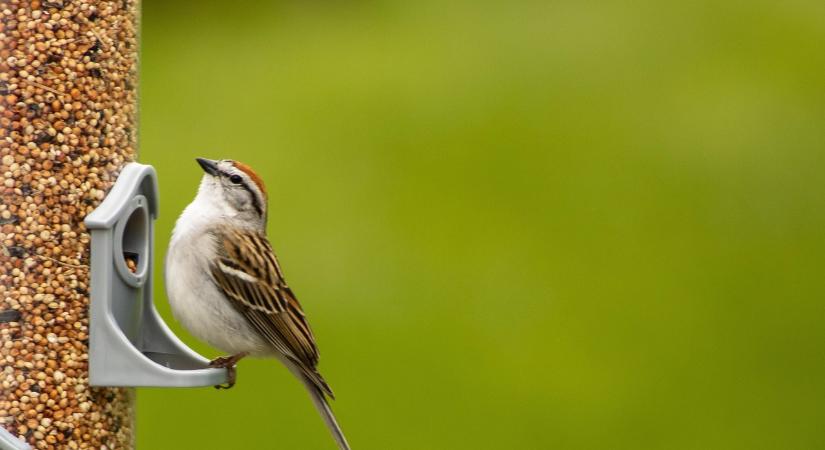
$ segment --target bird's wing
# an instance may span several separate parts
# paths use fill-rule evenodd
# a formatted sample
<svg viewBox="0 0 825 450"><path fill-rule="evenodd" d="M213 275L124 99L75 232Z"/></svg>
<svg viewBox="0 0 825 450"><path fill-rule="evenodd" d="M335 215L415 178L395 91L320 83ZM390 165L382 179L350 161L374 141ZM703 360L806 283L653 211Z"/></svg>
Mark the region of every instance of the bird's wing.
<svg viewBox="0 0 825 450"><path fill-rule="evenodd" d="M323 391L332 397L332 392L315 368L318 361L318 351L313 334L301 306L285 281L276 256L268 240L263 234L252 231L224 227L216 234L218 238L219 255L211 269L211 273L218 287L261 335L283 355L298 365Z"/></svg>

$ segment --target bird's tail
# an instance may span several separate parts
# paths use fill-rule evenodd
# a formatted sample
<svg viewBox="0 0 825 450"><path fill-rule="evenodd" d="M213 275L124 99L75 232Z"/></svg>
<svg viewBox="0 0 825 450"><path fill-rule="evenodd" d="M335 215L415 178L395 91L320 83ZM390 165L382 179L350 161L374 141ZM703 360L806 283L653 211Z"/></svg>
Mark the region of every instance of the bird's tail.
<svg viewBox="0 0 825 450"><path fill-rule="evenodd" d="M299 378L305 386L314 404L334 438L340 450L350 450L350 447L327 401L325 391L332 393L317 371L314 378L309 376L292 362L286 364L292 373ZM323 387L318 386L320 381Z"/></svg>
<svg viewBox="0 0 825 450"><path fill-rule="evenodd" d="M350 450L349 445L328 403L324 393L319 389L311 381L303 379L309 393L316 408L321 415L325 423L331 432L340 450Z"/></svg>

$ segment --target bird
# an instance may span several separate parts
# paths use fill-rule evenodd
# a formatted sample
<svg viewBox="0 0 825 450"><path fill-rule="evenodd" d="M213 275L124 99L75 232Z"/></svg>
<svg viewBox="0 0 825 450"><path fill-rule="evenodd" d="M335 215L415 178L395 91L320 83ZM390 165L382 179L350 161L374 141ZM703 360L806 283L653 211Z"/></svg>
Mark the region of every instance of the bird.
<svg viewBox="0 0 825 450"><path fill-rule="evenodd" d="M227 383L214 387L228 389L236 383L236 363L246 356L276 358L296 377L302 382L340 449L349 450L349 445L327 401L334 398L333 392L317 368L319 354L315 339L305 314L294 293L285 280L277 257L266 235L267 213L267 192L260 176L249 165L229 159L217 160L195 158L204 172L195 198L184 210L176 221L166 256L164 275L168 300L175 319L194 336L226 354L211 361L209 366L228 369Z"/></svg>

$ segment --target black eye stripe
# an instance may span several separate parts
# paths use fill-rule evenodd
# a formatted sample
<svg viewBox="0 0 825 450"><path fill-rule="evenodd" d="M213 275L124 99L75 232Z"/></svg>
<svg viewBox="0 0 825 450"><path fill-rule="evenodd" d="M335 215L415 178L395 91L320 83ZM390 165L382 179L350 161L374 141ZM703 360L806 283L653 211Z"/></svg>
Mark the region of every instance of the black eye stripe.
<svg viewBox="0 0 825 450"><path fill-rule="evenodd" d="M259 215L263 215L263 209L259 197L241 176L236 174L231 174L227 172L221 171L220 174L225 177L228 177L230 181L242 187L249 192L252 198L253 206ZM236 176L238 181L235 181Z"/></svg>

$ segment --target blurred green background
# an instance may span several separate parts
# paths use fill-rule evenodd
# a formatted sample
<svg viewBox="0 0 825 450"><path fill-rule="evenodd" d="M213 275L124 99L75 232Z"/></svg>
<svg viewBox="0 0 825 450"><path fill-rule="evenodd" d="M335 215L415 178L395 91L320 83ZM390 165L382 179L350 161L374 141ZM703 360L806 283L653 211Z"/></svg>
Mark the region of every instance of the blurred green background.
<svg viewBox="0 0 825 450"><path fill-rule="evenodd" d="M269 233L290 282L309 315L321 347L321 369L339 396L333 406L354 449L804 449L825 447L825 285L822 274L825 263L825 3L820 0L758 1L365 1L359 2L146 0L143 18L141 160L158 168L162 196L158 235L157 277L175 218L193 197L201 174L195 156L238 159L258 169L271 192ZM235 389L140 389L137 444L143 449L334 449L334 444L300 385L273 361L245 360ZM218 356L176 326L158 285L160 311L190 345L209 357Z"/></svg>

